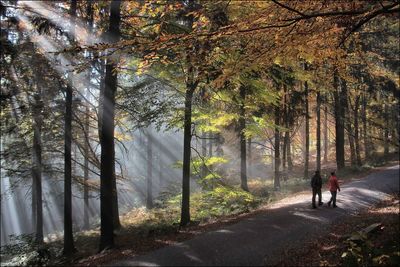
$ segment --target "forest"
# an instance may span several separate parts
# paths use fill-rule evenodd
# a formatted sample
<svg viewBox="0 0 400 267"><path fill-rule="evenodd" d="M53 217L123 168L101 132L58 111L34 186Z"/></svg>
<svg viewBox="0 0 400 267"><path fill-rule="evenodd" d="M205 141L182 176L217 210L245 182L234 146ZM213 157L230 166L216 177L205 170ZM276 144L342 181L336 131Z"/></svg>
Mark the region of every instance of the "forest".
<svg viewBox="0 0 400 267"><path fill-rule="evenodd" d="M1 75L0 113L1 121L1 266L91 265L108 264L118 266L115 260L141 255L241 220L281 200L306 192L304 209L311 209L311 180L316 170L321 172L324 192L331 173L335 171L341 183L352 185L346 180L376 172L394 164L398 166L400 119L400 2L396 0L363 1L359 0L335 1L269 0L263 1L207 0L101 0L35 1L1 0ZM400 263L400 243L397 238L393 253L378 263ZM366 258L350 251L343 258L355 257L355 266L366 262ZM258 265L246 254L247 262L238 260L225 265ZM347 210L345 199L346 190L338 194L339 209ZM386 192L399 196L398 177L397 188ZM190 263L171 262L158 265L186 265ZM203 261L194 265L224 265ZM397 233L399 209L395 209ZM371 190L375 182L365 179ZM347 194L355 196L361 189Z"/></svg>

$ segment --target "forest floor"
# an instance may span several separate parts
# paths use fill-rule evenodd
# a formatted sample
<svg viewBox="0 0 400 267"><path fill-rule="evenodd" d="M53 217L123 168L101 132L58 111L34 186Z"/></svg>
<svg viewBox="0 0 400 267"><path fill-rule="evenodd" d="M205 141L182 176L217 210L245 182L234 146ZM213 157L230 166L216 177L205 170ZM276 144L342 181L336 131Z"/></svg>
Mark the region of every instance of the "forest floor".
<svg viewBox="0 0 400 267"><path fill-rule="evenodd" d="M73 259L66 259L58 256L45 264L56 265L69 265L92 266L105 264L118 265L122 264L121 260L143 255L164 247L172 247L181 244L186 241L202 236L208 233L217 232L228 227L232 227L244 221L251 220L258 216L262 216L275 210L284 210L288 206L300 205L301 209L307 211L311 207L309 187L309 181L298 178L283 182L280 192L272 192L272 185L266 181L262 183L258 180L249 181L250 191L255 195L262 196L266 188L269 193L259 207L243 213L219 216L181 228L177 224L172 225L170 221L163 221L155 214L151 218L145 209L137 209L121 217L124 226L122 230L116 233L116 249L97 253L99 233L98 229L76 233L76 244L78 250ZM398 165L399 161L393 161L375 168L348 169L339 176L344 186L349 183L355 182L371 174L382 171L388 166ZM56 251L62 251L62 240L54 240L47 244ZM278 257L273 264L294 265L289 262L280 261ZM303 170L299 169L295 177L301 177ZM327 164L324 171L328 173L331 167ZM288 250L287 253L292 253L293 257L297 257L294 252ZM279 251L275 251L274 255L280 255ZM306 243L311 247L314 243ZM243 265L253 265L244 263ZM325 199L329 197L325 195Z"/></svg>
<svg viewBox="0 0 400 267"><path fill-rule="evenodd" d="M280 236L276 236L276 240L285 235L289 240L282 239L287 243L293 244L293 247L285 246L285 250L276 250L270 251L269 256L263 254L264 260L261 265L281 265L285 266L300 265L313 265L318 264L334 265L344 260L339 254L346 248L343 242L343 236L349 235L354 229L362 228L366 223L375 220L363 220L361 216L368 216L368 212L377 212L381 206L377 206L376 210L364 211L376 202L375 198L371 203L363 201L365 199L353 199L362 204L354 210L351 204L352 200L351 197L353 192L349 192L350 200L344 196L343 202L347 201L346 205L350 206L334 211L327 211L327 207L322 208L323 215L317 215L322 216L315 219L324 221L328 217L327 223L322 224L329 224L340 218L346 218L346 220L337 225L336 228L330 228L325 225L323 231L314 231L318 225L311 225L309 220L304 221L303 229L310 225L309 231L301 230L302 235L296 237L296 232L286 232L292 226L288 225L285 228L285 222L294 218L282 217L278 223L266 221L275 216L272 215L277 211L276 217L283 216L280 212L287 212L289 204L291 211L296 210L291 214L300 213L296 216L312 218L316 216L309 212L313 212L309 207L309 201L310 193L307 191L300 191L294 195L269 204L251 212L246 214L227 216L211 222L187 227L180 229L176 232L163 235L150 235L146 238L133 241L131 237L118 237L118 243L123 244L122 239L129 239L130 246L121 245L115 250L109 251L86 258L74 263L83 266L89 266L102 264L119 265L150 265L154 264L167 265L180 265L189 263L195 265L208 265L212 262L212 265L259 265L260 262L255 262L250 259L243 261L230 256L232 261L224 262L219 262L210 255L206 256L212 261L206 262L187 261L187 257L181 261L170 262L161 260L158 262L153 261L156 257L161 255L153 254L136 257L142 255L162 247L169 246L166 253L167 259L173 257L174 251L167 251L170 247L172 250L181 244L186 244L189 242L179 243L185 240L196 238L200 239L210 233L220 235L224 231L231 231L238 225L243 222L254 220L254 218L261 218L256 225L251 226L252 229L256 229L258 225L267 224L284 229L287 229ZM356 184L366 176L386 169L382 167L359 173L352 173L341 177L345 188L347 184ZM321 247L321 251L332 245L331 242L336 242L338 247L337 254L328 253L329 259L322 258L323 252L311 254L307 251L307 248L313 249L313 246ZM385 214L381 216L392 216L391 224L383 226L390 234L397 229L399 225L398 218L398 210L394 210L394 215L390 214ZM329 239L328 235L336 232L334 231L341 231L344 233L326 245L318 243L311 240L320 240ZM386 194L385 201L380 205L390 205L385 208L392 211L397 202L393 198L389 201ZM188 255L189 258L196 259L194 251L190 252L189 254L179 249L175 251L180 253L174 256L176 259L180 255ZM226 258L223 252L229 248L219 248L218 257ZM247 241L239 239L234 241L236 247L239 244L245 246ZM282 261L281 252L284 251L284 259L289 259L293 258L293 261ZM275 246L277 241L274 244L274 237L269 235L268 237ZM264 240L259 244L254 244L251 246L264 246ZM246 253L256 253L253 248ZM328 197L325 192L323 199L327 199ZM228 240L223 240L226 247ZM314 236L314 239L310 240L309 236ZM199 251L193 246L195 253ZM376 218L376 221L384 221L381 219ZM297 222L296 224L302 225L302 222ZM397 221L395 220L393 216L397 216ZM254 258L261 257L256 254ZM357 222L365 222L361 225ZM298 259L306 258L304 261ZM329 221L332 217L335 220ZM234 229L234 233L239 232ZM319 233L319 237L314 235ZM124 257L128 260L123 261ZM360 188L356 185L356 189ZM370 191L367 195L371 195ZM281 196L276 197L281 199ZM306 198L306 203L303 202ZM329 229L329 234L326 233ZM247 257L252 257L248 254ZM334 261L335 257L338 260ZM355 213L360 215L353 215ZM150 259L152 261L145 261ZM295 240L291 241L290 238ZM249 228L247 224L246 228ZM398 250L398 244L396 249ZM259 233L254 234L259 235Z"/></svg>
<svg viewBox="0 0 400 267"><path fill-rule="evenodd" d="M400 266L400 228L399 221L400 207L399 202L400 198L400 194L394 194L370 208L331 225L328 231L323 233L316 238L305 242L301 248L291 248L284 251L281 256L282 260L276 266L382 266ZM371 226L372 231L364 235L361 233Z"/></svg>

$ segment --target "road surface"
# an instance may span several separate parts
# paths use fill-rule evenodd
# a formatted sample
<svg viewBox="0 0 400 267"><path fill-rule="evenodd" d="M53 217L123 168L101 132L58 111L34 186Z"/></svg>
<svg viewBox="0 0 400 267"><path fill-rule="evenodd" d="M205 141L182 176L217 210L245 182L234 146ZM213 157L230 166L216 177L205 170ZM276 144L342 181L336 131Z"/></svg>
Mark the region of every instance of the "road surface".
<svg viewBox="0 0 400 267"><path fill-rule="evenodd" d="M323 192L324 206L317 209L311 209L311 196L305 196L295 203L276 205L262 213L243 220L233 225L227 226L215 231L202 234L190 240L159 249L148 254L110 263L109 266L261 266L272 265L280 261L279 257L286 247L300 246L303 242L324 231L329 225L342 218L374 204L386 198L390 193L399 192L399 166L397 165L369 175L363 179L351 182L343 186L338 194L337 201L338 208L327 207L326 203L330 197L329 191Z"/></svg>

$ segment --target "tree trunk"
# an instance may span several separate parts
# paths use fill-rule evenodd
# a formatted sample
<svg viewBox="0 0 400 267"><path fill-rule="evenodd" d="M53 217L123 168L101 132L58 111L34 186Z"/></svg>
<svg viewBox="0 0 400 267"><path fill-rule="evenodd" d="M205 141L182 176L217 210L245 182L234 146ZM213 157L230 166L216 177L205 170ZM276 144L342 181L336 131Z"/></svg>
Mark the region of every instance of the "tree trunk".
<svg viewBox="0 0 400 267"><path fill-rule="evenodd" d="M309 88L308 87L308 82L306 81L304 82L305 96L305 151L304 158L305 162L304 167L304 179L308 179L309 173L309 142L310 144L309 135L309 109L308 92ZM306 70L306 66L305 64L305 68Z"/></svg>
<svg viewBox="0 0 400 267"><path fill-rule="evenodd" d="M335 135L336 141L336 157L337 169L340 170L344 169L345 165L344 146L344 114L343 95L342 97L343 92L340 92L340 79L338 75L336 70L334 73L334 84L335 92L334 90L335 112L335 127L336 137Z"/></svg>
<svg viewBox="0 0 400 267"><path fill-rule="evenodd" d="M367 105L366 92L363 93L362 104L362 111L361 109L362 114L363 132L363 140L364 146L365 160L369 160L371 157L370 151L369 138L367 132L367 114L366 116Z"/></svg>
<svg viewBox="0 0 400 267"><path fill-rule="evenodd" d="M202 156L204 160L207 156L207 145L206 140L207 136L206 132L203 131L202 136L201 145L202 151ZM201 169L201 177L204 178L207 174L207 169L204 163L203 162Z"/></svg>
<svg viewBox="0 0 400 267"><path fill-rule="evenodd" d="M251 175L252 159L252 151L251 138L249 138L247 144L247 150L248 154L247 152L248 160L248 176L251 177L252 173Z"/></svg>
<svg viewBox="0 0 400 267"><path fill-rule="evenodd" d="M85 138L84 147L84 175L83 198L84 202L83 213L83 229L88 230L90 226L89 211L89 188L88 184L89 176L89 145L90 117L90 111L88 103L86 103L85 114L85 128L84 130L86 134L87 138ZM88 28L89 33L91 34L93 30L93 5L92 0L87 1L87 7L86 12ZM88 97L91 86L91 71L93 67L93 62L87 73L87 79L86 83L87 83L86 87L88 92ZM87 42L88 44L91 40L90 41L88 37ZM90 52L89 57L91 60Z"/></svg>
<svg viewBox="0 0 400 267"><path fill-rule="evenodd" d="M247 178L247 172L246 151L246 143L245 130L246 126L245 115L245 106L246 94L246 90L244 86L240 86L240 105L239 116L240 114L239 121L239 128L240 150L240 154L241 166L240 170L241 184L241 188L246 191L248 191Z"/></svg>
<svg viewBox="0 0 400 267"><path fill-rule="evenodd" d="M384 128L384 157L386 160L389 154L389 131L390 127L389 116L389 112L388 103L385 103L384 106L384 119L385 123ZM387 102L390 100L388 99L385 101Z"/></svg>
<svg viewBox="0 0 400 267"><path fill-rule="evenodd" d="M63 253L66 257L72 255L75 249L74 246L73 236L72 207L72 158L71 154L72 142L72 104L73 88L72 75L70 72L68 75L68 84L66 89L65 110L64 144L64 246ZM75 30L75 21L77 4L77 0L71 0L70 12L71 20L71 38L74 38Z"/></svg>
<svg viewBox="0 0 400 267"><path fill-rule="evenodd" d="M35 207L36 208L35 213L36 220L35 225L36 230L35 241L38 245L43 243L43 214L42 191L42 145L41 141L42 125L42 114L41 116L43 105L38 94L34 96L35 100L33 110L33 129L34 133L33 140L33 151L32 155L33 165L33 180L35 184L34 188L35 190L34 199L36 200Z"/></svg>
<svg viewBox="0 0 400 267"><path fill-rule="evenodd" d="M209 144L208 142L209 146L209 157L213 157L213 135L211 131L209 134Z"/></svg>
<svg viewBox="0 0 400 267"><path fill-rule="evenodd" d="M187 225L190 221L190 173L191 151L191 141L192 135L191 131L192 115L192 100L194 92L196 85L192 84L187 84L185 96L185 102L184 125L184 136L183 159L183 164L182 187L182 195L181 218L180 225L183 226Z"/></svg>
<svg viewBox="0 0 400 267"><path fill-rule="evenodd" d="M280 132L278 127L276 126L279 126L280 122L279 117L280 119L280 110L279 106L275 106L275 132L274 149L275 153L274 158L275 156L274 164L274 168L275 172L274 177L274 190L279 190L280 188Z"/></svg>
<svg viewBox="0 0 400 267"><path fill-rule="evenodd" d="M101 217L100 234L100 251L114 246L114 238L113 231L115 226L115 217L119 215L115 213L115 205L118 205L116 198L115 161L114 136L115 99L115 95L117 87L117 74L114 70L116 66L109 59L106 66L105 85L103 99L103 112L101 120L101 138L100 143L101 147L100 202ZM120 20L121 1L114 0L111 2L110 17L110 21L108 33L110 37L111 41L118 41Z"/></svg>
<svg viewBox="0 0 400 267"><path fill-rule="evenodd" d="M317 118L316 137L316 148L317 152L316 161L316 169L320 171L321 169L321 128L320 126L321 122L321 118L320 114L321 114L320 110L321 104L321 98L319 90L317 93L317 101L316 112Z"/></svg>
<svg viewBox="0 0 400 267"><path fill-rule="evenodd" d="M152 142L153 144L151 132L147 131L147 137L148 141L147 146L147 188L146 207L147 209L151 209L153 208L153 204L152 181L152 170L153 166L152 161L153 161L152 150Z"/></svg>
<svg viewBox="0 0 400 267"><path fill-rule="evenodd" d="M287 144L287 156L288 170L290 173L293 169L293 165L291 153L291 142L290 135L288 135Z"/></svg>
<svg viewBox="0 0 400 267"><path fill-rule="evenodd" d="M32 167L32 203L31 201L32 209L32 232L34 233L38 232L36 231L37 223L37 205L36 207L37 201L37 192L36 185L37 183L36 178L36 174L35 169L36 168ZM32 160L33 164L35 162L35 158L33 157L32 156ZM36 153L34 148L33 150L32 148L33 154L33 155Z"/></svg>
<svg viewBox="0 0 400 267"><path fill-rule="evenodd" d="M72 85L68 83L66 91L66 97L65 102L66 106L64 136L64 176L64 246L63 255L70 256L74 251L73 233L72 226L72 176L72 159L71 155L72 137L71 127L72 119ZM72 82L70 78L68 82Z"/></svg>
<svg viewBox="0 0 400 267"><path fill-rule="evenodd" d="M354 113L354 138L355 146L356 160L357 166L361 166L362 165L360 151L359 129L359 116L358 112L359 108L359 104L360 96L356 96L355 102Z"/></svg>
<svg viewBox="0 0 400 267"><path fill-rule="evenodd" d="M89 176L89 159L88 161L89 153L89 139L85 139L84 148L84 183L83 190L84 208L83 212L84 214L84 218L83 227L85 230L89 229L90 222L89 219L89 188L88 184ZM85 116L85 131L89 138L90 124L89 109L88 105L86 105Z"/></svg>
<svg viewBox="0 0 400 267"><path fill-rule="evenodd" d="M349 144L350 148L350 154L351 166L355 166L357 165L356 161L356 157L355 144L354 137L353 128L351 124L351 116L349 107L348 102L347 95L344 106L345 106L345 114L347 114L347 116L345 119L348 137ZM346 82L342 82L344 83L343 88L347 87L345 83ZM346 92L347 94L347 89Z"/></svg>
<svg viewBox="0 0 400 267"><path fill-rule="evenodd" d="M323 159L324 164L326 164L328 163L329 145L328 127L328 110L327 103L325 103L324 110L324 161Z"/></svg>

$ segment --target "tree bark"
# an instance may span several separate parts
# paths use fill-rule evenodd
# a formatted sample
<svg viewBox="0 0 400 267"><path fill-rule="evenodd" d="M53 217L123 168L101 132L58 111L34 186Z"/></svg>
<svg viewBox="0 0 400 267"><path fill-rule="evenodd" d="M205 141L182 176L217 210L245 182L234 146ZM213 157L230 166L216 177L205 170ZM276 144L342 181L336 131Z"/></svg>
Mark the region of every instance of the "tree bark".
<svg viewBox="0 0 400 267"><path fill-rule="evenodd" d="M280 110L279 106L275 106L275 130L274 151L274 158L275 156L274 165L274 190L279 190L280 188L280 132L278 127L280 124L280 119L279 121L280 115Z"/></svg>
<svg viewBox="0 0 400 267"><path fill-rule="evenodd" d="M252 177L250 176L253 174L251 174L252 158L252 151L251 138L249 138L247 144L248 148L247 146L248 154L247 152L248 160L248 176Z"/></svg>
<svg viewBox="0 0 400 267"><path fill-rule="evenodd" d="M359 129L359 103L360 97L359 95L355 97L354 116L354 138L355 146L356 160L357 166L361 166L362 165L360 151Z"/></svg>
<svg viewBox="0 0 400 267"><path fill-rule="evenodd" d="M316 148L317 152L316 161L316 168L319 172L321 169L321 115L320 109L321 105L321 96L319 91L317 91L317 101L316 112L317 118L316 137Z"/></svg>
<svg viewBox="0 0 400 267"><path fill-rule="evenodd" d="M206 132L203 131L202 136L201 144L202 152L202 157L205 159L207 156L207 145L206 140L207 136ZM201 173L201 177L204 178L207 174L207 169L204 163L202 164Z"/></svg>
<svg viewBox="0 0 400 267"><path fill-rule="evenodd" d="M343 96L340 95L344 92L340 92L340 77L339 79L336 69L334 75L334 84L335 92L334 90L335 112L335 130L336 134L335 138L336 144L336 157L337 169L340 170L345 169L344 143L344 115Z"/></svg>
<svg viewBox="0 0 400 267"><path fill-rule="evenodd" d="M309 136L309 109L308 92L309 88L308 87L308 82L306 81L304 82L305 96L305 151L304 158L305 162L304 167L304 179L308 179L309 173L309 141L310 143ZM305 70L307 69L305 64Z"/></svg>
<svg viewBox="0 0 400 267"><path fill-rule="evenodd" d="M324 110L324 157L323 161L325 165L326 164L328 163L329 145L328 127L328 110L327 103L325 103Z"/></svg>
<svg viewBox="0 0 400 267"><path fill-rule="evenodd" d="M365 160L369 160L371 157L370 148L369 137L367 133L368 132L367 129L368 128L367 123L367 105L366 92L363 93L362 104L362 111L361 109L362 114L363 132L363 140L364 146Z"/></svg>
<svg viewBox="0 0 400 267"><path fill-rule="evenodd" d="M209 147L209 157L213 157L213 134L211 131L209 134L209 143L208 141Z"/></svg>
<svg viewBox="0 0 400 267"><path fill-rule="evenodd" d="M117 87L117 74L114 70L116 65L109 60L107 60L105 79L105 85L103 99L103 112L101 120L101 138L100 143L101 147L100 202L101 223L100 228L100 251L114 246L114 238L113 231L115 226L115 217L119 217L115 212L115 205L118 205L116 198L115 161L114 132L115 102L115 95ZM110 21L108 33L112 42L119 40L119 33L121 2L122 1L114 0L111 2L110 17Z"/></svg>
<svg viewBox="0 0 400 267"><path fill-rule="evenodd" d="M348 102L347 96L346 94L345 110L345 114L347 114L347 116L345 119L348 137L349 144L350 148L350 156L351 166L355 166L357 165L356 160L355 141L354 138L353 128L351 124L351 116L349 107ZM344 83L344 87L346 86L346 89L347 87ZM347 94L347 89L346 92Z"/></svg>
<svg viewBox="0 0 400 267"><path fill-rule="evenodd" d="M182 195L181 218L180 225L183 226L187 225L190 221L190 172L191 150L191 141L192 135L191 131L192 127L192 100L196 85L189 82L186 87L185 100L184 126L184 137L183 160L183 164L182 187Z"/></svg>
<svg viewBox="0 0 400 267"><path fill-rule="evenodd" d="M388 103L385 103L384 106L384 119L385 123L384 128L384 156L386 160L389 154L389 131L390 127L389 116L389 112ZM386 102L390 101L387 98Z"/></svg>
<svg viewBox="0 0 400 267"><path fill-rule="evenodd" d="M87 138L86 137L84 145L84 175L83 198L84 202L83 213L83 229L87 230L90 226L89 211L89 188L88 184L89 176L89 158L88 160L89 154L89 138ZM93 5L92 0L88 0L87 3L86 12L88 28L89 33L92 33L93 29ZM87 102L85 110L85 131L88 137L89 137L90 125L90 110ZM89 94L91 86L91 71L93 66L93 62L87 73L87 79L86 83L87 83L86 87ZM87 40L88 44L91 40ZM91 60L90 52L89 57Z"/></svg>
<svg viewBox="0 0 400 267"><path fill-rule="evenodd" d="M71 154L72 142L72 104L73 88L72 75L70 72L68 75L68 84L66 88L65 111L64 141L64 246L63 253L66 257L72 255L75 249L74 246L73 236L72 207L72 158ZM74 38L75 30L75 21L77 4L77 0L71 0L70 12L71 20L71 38Z"/></svg>
<svg viewBox="0 0 400 267"><path fill-rule="evenodd" d="M152 188L153 184L152 173L153 164L152 163L153 159L152 152L152 144L153 144L151 132L147 131L147 141L148 139L147 148L147 188L146 207L148 209L152 209L153 207L153 195Z"/></svg>
<svg viewBox="0 0 400 267"><path fill-rule="evenodd" d="M84 217L83 227L85 230L89 229L90 222L89 215L89 188L88 184L89 176L89 161L88 156L89 158L89 139L86 139L84 145L84 180L83 193L84 205L83 209ZM90 126L90 117L89 113L90 111L88 105L86 105L85 116L85 131L89 136Z"/></svg>
<svg viewBox="0 0 400 267"><path fill-rule="evenodd" d="M287 141L287 156L288 170L290 173L293 169L293 165L291 153L291 141L290 136L289 134Z"/></svg>
<svg viewBox="0 0 400 267"><path fill-rule="evenodd" d="M240 99L239 116L240 114L239 121L239 128L240 150L240 154L241 166L240 170L241 184L241 188L246 191L248 191L247 178L247 172L246 151L246 143L245 130L246 126L245 115L245 105L246 93L246 89L243 85L240 88Z"/></svg>
<svg viewBox="0 0 400 267"><path fill-rule="evenodd" d="M39 94L37 94L33 97L35 98L33 110L33 129L34 133L33 140L33 152L32 156L33 166L33 180L35 185L33 189L35 190L35 216L36 220L35 225L35 241L38 245L43 243L43 213L42 190L42 144L41 140L42 126L42 115L41 115L43 107Z"/></svg>
<svg viewBox="0 0 400 267"><path fill-rule="evenodd" d="M66 91L66 97L65 102L66 106L64 135L64 177L64 241L64 246L63 255L70 256L74 251L74 244L73 240L72 219L72 159L71 155L72 137L71 127L72 119L72 85L68 83Z"/></svg>

